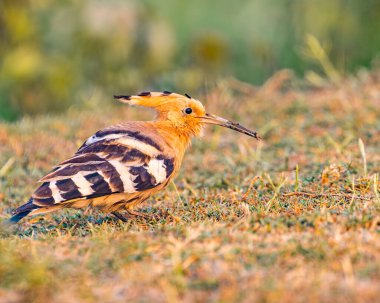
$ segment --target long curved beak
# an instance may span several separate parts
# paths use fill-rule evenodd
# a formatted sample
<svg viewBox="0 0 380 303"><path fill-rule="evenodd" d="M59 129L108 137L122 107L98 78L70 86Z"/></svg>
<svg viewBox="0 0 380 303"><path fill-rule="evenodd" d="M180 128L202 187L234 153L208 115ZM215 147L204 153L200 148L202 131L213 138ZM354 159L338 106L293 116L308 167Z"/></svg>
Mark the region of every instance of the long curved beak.
<svg viewBox="0 0 380 303"><path fill-rule="evenodd" d="M209 124L213 124L225 127L247 135L253 137L257 139L261 139L261 137L254 131L248 129L238 123L210 114L206 113L206 115L201 117L197 117L201 119L202 123Z"/></svg>

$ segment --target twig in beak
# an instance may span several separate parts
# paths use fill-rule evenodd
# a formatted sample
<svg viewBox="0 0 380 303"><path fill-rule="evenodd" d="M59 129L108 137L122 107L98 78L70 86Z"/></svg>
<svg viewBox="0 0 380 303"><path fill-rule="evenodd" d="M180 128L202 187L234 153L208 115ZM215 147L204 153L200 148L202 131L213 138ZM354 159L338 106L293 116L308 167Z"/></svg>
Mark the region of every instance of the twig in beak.
<svg viewBox="0 0 380 303"><path fill-rule="evenodd" d="M202 117L197 117L203 120L202 121L202 122L208 124L213 124L228 128L255 138L259 140L262 137L258 136L257 132L250 130L240 124L236 122L233 122L229 120L210 114L206 113L206 115Z"/></svg>

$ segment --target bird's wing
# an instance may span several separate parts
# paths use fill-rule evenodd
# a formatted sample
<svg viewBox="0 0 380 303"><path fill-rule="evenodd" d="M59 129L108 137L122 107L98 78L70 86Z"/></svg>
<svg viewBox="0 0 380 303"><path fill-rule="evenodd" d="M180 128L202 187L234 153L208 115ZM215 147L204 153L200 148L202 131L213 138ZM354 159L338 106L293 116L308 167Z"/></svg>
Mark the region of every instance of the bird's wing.
<svg viewBox="0 0 380 303"><path fill-rule="evenodd" d="M61 163L53 169L54 170L39 181L43 184L32 194L33 204L40 206L48 206L79 199L87 199L119 193L134 193L144 191L155 187L167 181L173 172L174 168L174 159L163 152L162 147L154 138L144 135L138 131L131 131L120 129L106 129L97 133L86 141L79 149L75 156Z"/></svg>

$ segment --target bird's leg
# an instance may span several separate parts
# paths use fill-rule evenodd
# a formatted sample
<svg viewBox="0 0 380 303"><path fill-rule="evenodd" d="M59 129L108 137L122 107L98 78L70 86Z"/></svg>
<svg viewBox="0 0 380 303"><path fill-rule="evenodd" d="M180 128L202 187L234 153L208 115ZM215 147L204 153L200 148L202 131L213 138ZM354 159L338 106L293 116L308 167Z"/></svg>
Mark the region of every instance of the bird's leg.
<svg viewBox="0 0 380 303"><path fill-rule="evenodd" d="M128 219L118 212L117 211L114 211L110 213L115 216L117 218L123 222L128 222Z"/></svg>
<svg viewBox="0 0 380 303"><path fill-rule="evenodd" d="M130 216L141 217L145 219L147 219L151 220L156 218L155 215L151 215L140 212L134 211L130 209L126 209L126 211Z"/></svg>

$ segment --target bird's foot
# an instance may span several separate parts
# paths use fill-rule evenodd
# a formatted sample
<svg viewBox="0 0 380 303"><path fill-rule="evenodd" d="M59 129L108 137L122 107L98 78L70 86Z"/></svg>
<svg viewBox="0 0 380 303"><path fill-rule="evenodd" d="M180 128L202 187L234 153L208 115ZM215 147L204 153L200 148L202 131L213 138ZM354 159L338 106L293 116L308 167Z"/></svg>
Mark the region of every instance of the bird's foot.
<svg viewBox="0 0 380 303"><path fill-rule="evenodd" d="M129 216L134 217L141 217L145 219L152 220L153 220L157 219L156 215L153 215L140 212L135 211L128 209L126 210Z"/></svg>
<svg viewBox="0 0 380 303"><path fill-rule="evenodd" d="M131 210L126 210L126 214L124 215L117 211L111 212L112 215L123 222L128 222L129 220L130 219L134 217L139 217L143 218L147 220L157 220L157 215L152 215L144 213Z"/></svg>

